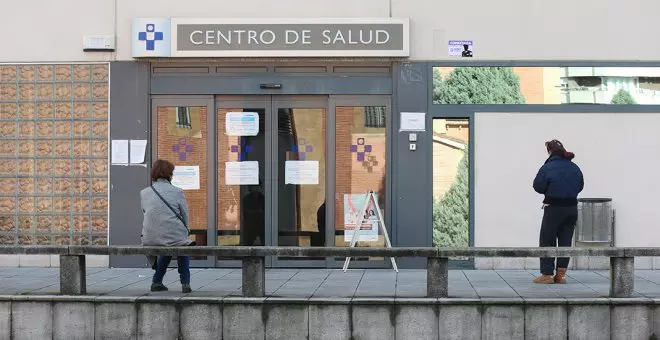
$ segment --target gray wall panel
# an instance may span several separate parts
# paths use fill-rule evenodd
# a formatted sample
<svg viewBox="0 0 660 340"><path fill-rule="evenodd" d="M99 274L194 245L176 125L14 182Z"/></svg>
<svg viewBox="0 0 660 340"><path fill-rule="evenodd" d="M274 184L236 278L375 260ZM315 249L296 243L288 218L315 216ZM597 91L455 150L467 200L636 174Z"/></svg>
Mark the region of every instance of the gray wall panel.
<svg viewBox="0 0 660 340"><path fill-rule="evenodd" d="M110 117L111 121L110 132L111 139L136 139L149 140L150 121L149 98L149 75L150 69L148 63L123 61L111 63L110 74ZM110 209L109 244L114 245L132 245L139 244L142 222L142 214L139 195L140 190L149 184L148 168L143 166L119 166L111 165L110 170ZM145 266L146 262L144 256L134 256L128 257L110 256L110 267L128 267ZM150 160L148 146L146 160Z"/></svg>
<svg viewBox="0 0 660 340"><path fill-rule="evenodd" d="M393 184L396 188L396 196L392 206L396 211L394 228L396 228L394 246L407 247L432 246L431 205L425 202L432 188L427 181L428 173L431 169L430 160L427 156L430 145L426 142L431 129L427 114L427 121L426 132L417 132L417 151L409 151L408 132L399 132L400 122L400 112L428 112L428 86L430 72L426 63L416 63L412 62L398 64L394 73L396 85L396 106L393 110L392 144L395 155L395 162L393 170ZM427 265L425 259L397 259L401 268L423 268Z"/></svg>
<svg viewBox="0 0 660 340"><path fill-rule="evenodd" d="M328 95L347 94L375 94L388 95L392 93L392 82L390 76L334 76L312 75L298 76L267 74L248 76L215 77L209 76L163 76L153 77L151 87L152 95L182 95L186 94L193 95L214 95L218 94L229 95L241 95L258 94L262 95L275 94L303 95L320 94ZM273 90L261 89L259 84L272 84L270 83L281 84L281 89Z"/></svg>

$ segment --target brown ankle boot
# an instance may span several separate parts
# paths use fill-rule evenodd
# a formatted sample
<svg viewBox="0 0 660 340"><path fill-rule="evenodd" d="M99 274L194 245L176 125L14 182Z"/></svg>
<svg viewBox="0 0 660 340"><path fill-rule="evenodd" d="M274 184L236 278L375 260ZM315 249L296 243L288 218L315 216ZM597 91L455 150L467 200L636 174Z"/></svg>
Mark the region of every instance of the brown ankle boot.
<svg viewBox="0 0 660 340"><path fill-rule="evenodd" d="M539 284L551 284L555 283L554 279L552 275L540 275L533 280L534 283Z"/></svg>
<svg viewBox="0 0 660 340"><path fill-rule="evenodd" d="M566 276L567 269L565 268L558 268L555 276L554 277L554 282L556 283L565 284L566 282L565 276Z"/></svg>

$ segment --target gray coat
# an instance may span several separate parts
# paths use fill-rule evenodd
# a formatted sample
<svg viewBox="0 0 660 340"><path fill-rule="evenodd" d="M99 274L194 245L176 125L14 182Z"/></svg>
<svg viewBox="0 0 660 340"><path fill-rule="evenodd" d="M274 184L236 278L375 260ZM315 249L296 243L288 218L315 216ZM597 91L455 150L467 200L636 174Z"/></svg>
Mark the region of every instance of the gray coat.
<svg viewBox="0 0 660 340"><path fill-rule="evenodd" d="M151 188L147 187L141 191L140 195L141 199L141 204L144 215L142 234L142 245L149 246L186 246L193 242L188 239L188 232L185 226ZM188 210L186 200L182 189L174 186L164 179L160 179L152 185L168 203L173 208L179 213L188 225Z"/></svg>

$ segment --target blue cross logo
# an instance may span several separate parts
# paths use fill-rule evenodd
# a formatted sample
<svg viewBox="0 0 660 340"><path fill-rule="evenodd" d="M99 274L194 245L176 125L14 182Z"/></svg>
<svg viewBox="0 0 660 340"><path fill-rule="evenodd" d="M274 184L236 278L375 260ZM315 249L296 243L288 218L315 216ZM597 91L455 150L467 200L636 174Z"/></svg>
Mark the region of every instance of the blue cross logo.
<svg viewBox="0 0 660 340"><path fill-rule="evenodd" d="M143 32L139 32L138 37L140 41L146 41L146 51L155 51L155 41L163 41L163 32L155 32L155 24L150 23L146 25L146 31Z"/></svg>

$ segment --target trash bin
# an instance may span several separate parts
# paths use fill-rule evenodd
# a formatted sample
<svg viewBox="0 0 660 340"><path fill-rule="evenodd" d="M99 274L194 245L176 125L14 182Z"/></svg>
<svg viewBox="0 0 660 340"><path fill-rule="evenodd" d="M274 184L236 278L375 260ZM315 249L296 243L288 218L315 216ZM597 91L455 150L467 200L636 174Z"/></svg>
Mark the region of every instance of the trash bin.
<svg viewBox="0 0 660 340"><path fill-rule="evenodd" d="M613 240L613 221L612 198L582 198L578 200L578 219L576 227L577 242L588 243L611 243Z"/></svg>

